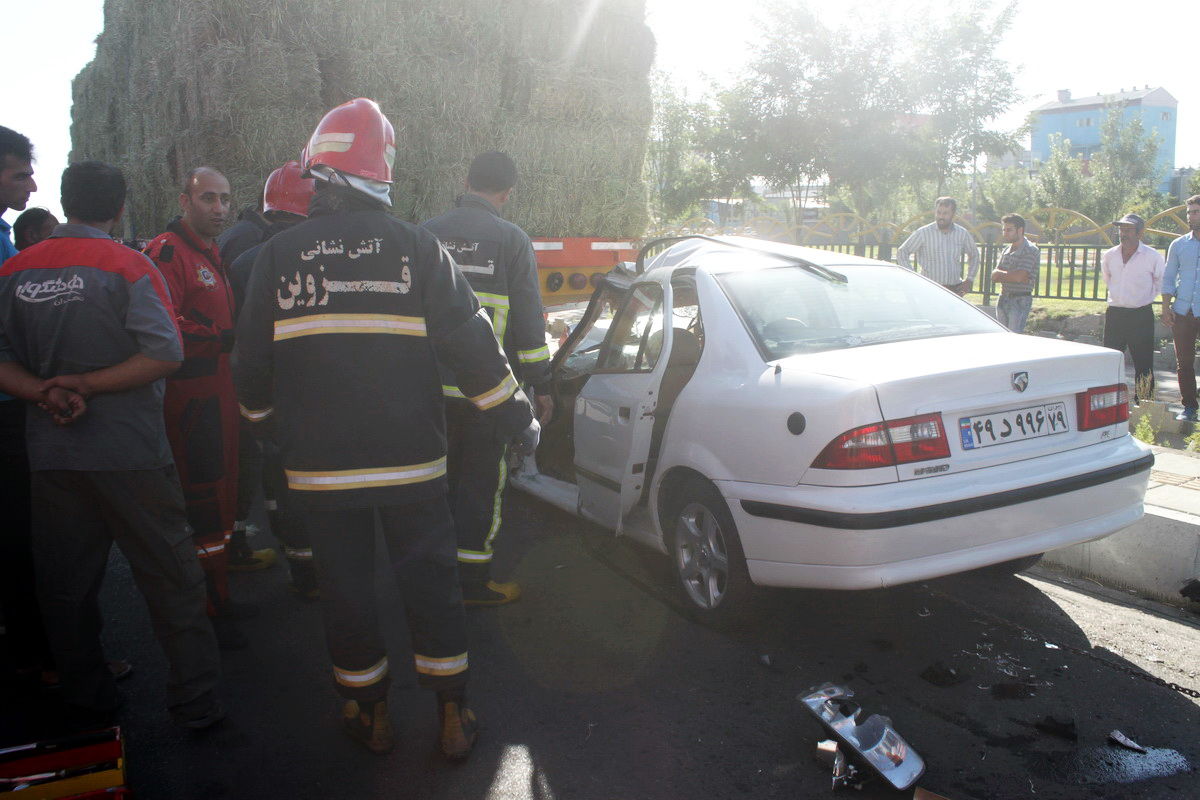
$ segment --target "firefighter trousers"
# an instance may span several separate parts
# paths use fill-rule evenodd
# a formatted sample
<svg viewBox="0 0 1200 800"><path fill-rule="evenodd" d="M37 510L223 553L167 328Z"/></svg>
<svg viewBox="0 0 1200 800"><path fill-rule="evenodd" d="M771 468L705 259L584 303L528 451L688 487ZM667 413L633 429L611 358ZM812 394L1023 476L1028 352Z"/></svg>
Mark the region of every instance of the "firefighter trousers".
<svg viewBox="0 0 1200 800"><path fill-rule="evenodd" d="M227 366L221 374L168 380L164 402L164 413L167 431L179 476L197 555L206 577L210 615L218 615L229 599L227 545L231 536L236 508L238 448L238 410Z"/></svg>
<svg viewBox="0 0 1200 800"><path fill-rule="evenodd" d="M501 526L503 494L507 477L506 444L499 441L494 427L488 417L468 402L448 398L446 402L446 416L448 447L447 466L450 506L456 532L457 552L461 578L464 583L484 583L489 579L494 552L494 543Z"/></svg>
<svg viewBox="0 0 1200 800"><path fill-rule="evenodd" d="M443 495L432 499L406 505L371 508L332 508L305 505L299 515L308 531L314 552L327 645L332 660L336 688L343 697L368 704L384 698L390 683L389 662L379 627L375 582L376 519L380 524L390 564L404 603L418 682L424 687L439 690L461 689L467 682L468 668L466 623L455 557L453 524Z"/></svg>
<svg viewBox="0 0 1200 800"><path fill-rule="evenodd" d="M275 444L267 442L262 445L261 473L265 507L267 511L271 532L283 546L291 574L293 586L298 590L304 591L315 587L315 575L313 571L313 553L307 531L299 519L288 498L287 482L280 452Z"/></svg>
<svg viewBox="0 0 1200 800"><path fill-rule="evenodd" d="M100 639L102 620L98 599L112 544L115 540L129 563L136 583L147 604L154 632L168 660L167 706L183 706L212 691L217 684L220 663L216 640L205 612L205 578L196 555L174 466L157 469L122 471L37 471L32 473L33 547L38 583L38 595L66 702L97 711L112 711L118 703L117 688L105 660Z"/></svg>

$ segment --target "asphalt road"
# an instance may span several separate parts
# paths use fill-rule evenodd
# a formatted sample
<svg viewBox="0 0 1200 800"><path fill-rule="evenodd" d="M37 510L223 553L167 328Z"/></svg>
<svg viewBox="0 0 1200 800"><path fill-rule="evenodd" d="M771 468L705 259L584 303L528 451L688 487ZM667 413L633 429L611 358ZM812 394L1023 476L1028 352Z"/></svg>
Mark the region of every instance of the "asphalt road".
<svg viewBox="0 0 1200 800"><path fill-rule="evenodd" d="M378 576L392 656L391 709L401 746L386 758L370 755L342 736L318 608L286 593L284 569L234 577L234 596L261 604L261 616L244 624L253 647L224 655L227 721L202 735L176 731L161 708L164 665L125 562L115 556L103 596L108 654L134 660L137 672L123 684L128 780L139 800L199 798L428 798L573 800L577 798L811 798L830 794L830 771L812 757L820 732L795 697L825 680L851 686L866 713L885 713L929 766L919 786L948 798L1186 798L1200 796L1200 701L1130 674L1142 670L1188 687L1200 689L1200 618L1094 587L1071 588L1039 571L1022 577L974 574L904 588L858 593L768 591L753 621L716 629L690 621L655 557L518 493L511 498L498 572L522 581L527 596L509 607L469 611L472 676L470 695L484 728L469 763L453 767L437 757L435 703L404 671L410 657L399 600L382 568ZM44 697L5 691L4 744L49 725ZM1105 743L1115 728L1150 750L1143 755ZM1075 741L1036 726L1048 717L1075 725ZM901 797L875 781L849 797Z"/></svg>

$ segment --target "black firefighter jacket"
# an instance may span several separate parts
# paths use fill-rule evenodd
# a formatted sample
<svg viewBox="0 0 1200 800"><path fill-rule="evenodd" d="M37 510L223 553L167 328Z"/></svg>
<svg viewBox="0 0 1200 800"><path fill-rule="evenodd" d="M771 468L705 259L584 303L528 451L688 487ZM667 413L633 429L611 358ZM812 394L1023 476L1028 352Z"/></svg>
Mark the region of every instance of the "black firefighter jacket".
<svg viewBox="0 0 1200 800"><path fill-rule="evenodd" d="M435 233L450 253L491 317L496 335L521 382L540 390L548 383L550 376L550 355L546 345L543 310L535 259L530 238L518 226L501 218L497 209L486 198L468 192L458 199L456 208L423 223L424 227ZM444 390L448 397L462 397L466 390L458 384L453 366L446 364L442 370Z"/></svg>
<svg viewBox="0 0 1200 800"><path fill-rule="evenodd" d="M258 253L239 320L236 379L243 416L256 422L269 420L283 458L288 485L296 499L330 505L362 507L417 502L446 492L446 440L438 361L450 365L465 396L493 418L498 435L509 439L530 424L531 410L496 342L494 332L466 281L433 234L374 209L318 214L268 240Z"/></svg>

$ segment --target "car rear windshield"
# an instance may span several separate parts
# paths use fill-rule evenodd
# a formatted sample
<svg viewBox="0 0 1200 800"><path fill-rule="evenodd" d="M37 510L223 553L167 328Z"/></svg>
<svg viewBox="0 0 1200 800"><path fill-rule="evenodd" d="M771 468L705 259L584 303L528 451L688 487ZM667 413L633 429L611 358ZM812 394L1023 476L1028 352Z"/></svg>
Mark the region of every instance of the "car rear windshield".
<svg viewBox="0 0 1200 800"><path fill-rule="evenodd" d="M882 265L857 265L829 268L846 278L845 282L795 266L719 274L718 279L768 361L792 355L865 346L915 339L994 332L1003 328L951 293L901 267Z"/></svg>

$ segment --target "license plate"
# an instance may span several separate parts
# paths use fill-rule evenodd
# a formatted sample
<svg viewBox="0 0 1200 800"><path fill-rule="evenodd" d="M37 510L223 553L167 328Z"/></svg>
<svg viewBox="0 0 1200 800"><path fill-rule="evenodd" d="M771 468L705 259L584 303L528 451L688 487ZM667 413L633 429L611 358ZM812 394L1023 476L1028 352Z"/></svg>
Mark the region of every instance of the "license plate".
<svg viewBox="0 0 1200 800"><path fill-rule="evenodd" d="M1066 414L1066 403L1056 402L990 414L960 418L959 427L963 450L987 447L1066 432L1070 429Z"/></svg>

